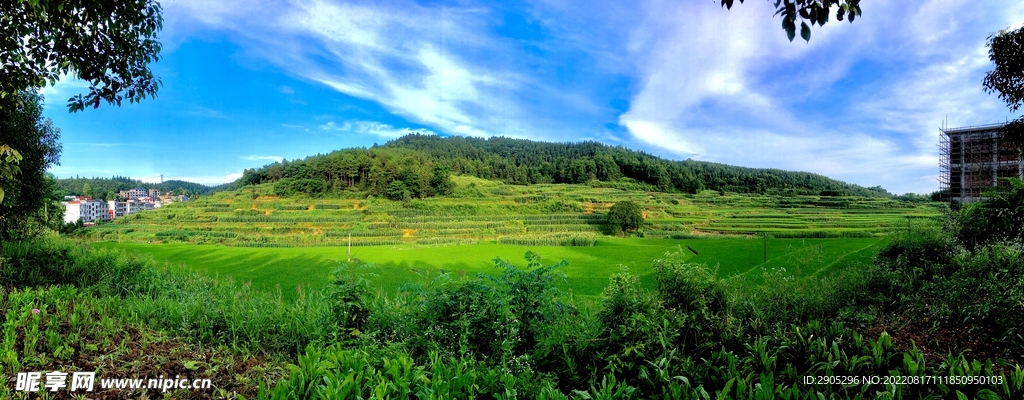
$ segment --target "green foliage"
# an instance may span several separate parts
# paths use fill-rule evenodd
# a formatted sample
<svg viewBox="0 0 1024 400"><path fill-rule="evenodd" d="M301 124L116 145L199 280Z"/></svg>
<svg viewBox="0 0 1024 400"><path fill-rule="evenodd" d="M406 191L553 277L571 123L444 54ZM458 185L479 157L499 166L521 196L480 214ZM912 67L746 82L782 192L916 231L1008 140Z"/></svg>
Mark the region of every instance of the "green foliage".
<svg viewBox="0 0 1024 400"><path fill-rule="evenodd" d="M193 237L219 238L223 239L230 238L234 238L238 236L235 232L200 231L188 230L168 230L166 231L160 231L155 234L155 238L168 239L174 239L182 241L187 241Z"/></svg>
<svg viewBox="0 0 1024 400"><path fill-rule="evenodd" d="M642 208L637 204L631 201L627 200L618 202L610 208L605 219L609 228L614 235L623 232L637 231L642 228L644 223L643 212Z"/></svg>
<svg viewBox="0 0 1024 400"><path fill-rule="evenodd" d="M342 266L329 289L301 291L292 303L229 280L211 279L171 269L159 269L150 261L72 244L58 238L15 245L10 262L18 263L19 281L0 281L0 287L70 284L80 288L0 291L4 340L0 341L0 366L6 374L44 358L70 359L81 352L73 335L64 336L58 327L140 324L204 344L242 351L297 357L286 379L261 384L257 398L439 397L566 398L870 398L882 393L895 398L944 398L954 396L1018 398L1024 393L1024 373L1020 367L970 359L963 353L934 354L912 345L904 347L884 332L869 336L839 323L822 324L813 320L848 320L840 308L819 300L832 294L837 304L881 306L880 313L923 310L942 328L954 323L977 328L974 334L1001 333L991 340L1016 352L1024 320L1013 312L1023 302L1024 248L996 244L975 252L955 252L949 268L931 268L928 276L906 262L927 256L917 246L940 246L942 238L913 239L921 235L906 234L866 276L900 280L920 275L898 292L877 291L880 298L861 300L862 295L881 286L866 286L863 274L823 286L824 295L807 291L823 281L811 277L802 287L787 275L763 281L764 291L743 292L718 280L714 271L686 261L686 253L669 254L654 263L655 290L644 289L640 277L623 273L612 277L598 305L577 302L556 287L567 264L543 265L535 253L526 253L527 267L521 269L501 259L493 260L499 275L468 277L441 272L397 295L371 294L366 279L372 267ZM805 377L899 377L920 382L928 377L996 377L999 384L933 383L890 385L862 381L845 385L808 383ZM769 302L783 294L788 298L758 315L743 311L748 303ZM823 309L816 314L789 308L803 300ZM794 323L757 323L758 317ZM860 287L860 291L835 291L845 285Z"/></svg>
<svg viewBox="0 0 1024 400"><path fill-rule="evenodd" d="M795 38L797 21L799 18L801 28L800 32L801 38L809 42L811 34L810 27L816 24L823 27L828 21L832 6L837 6L836 19L841 22L845 17L852 23L856 17L862 15L858 0L780 0L775 2L776 15L782 15L782 26L791 42ZM721 5L729 9L734 4L734 0L721 0ZM738 0L742 3L745 0Z"/></svg>
<svg viewBox="0 0 1024 400"><path fill-rule="evenodd" d="M410 201L412 196L405 183L405 182L398 180L389 183L384 191L384 195L391 200Z"/></svg>
<svg viewBox="0 0 1024 400"><path fill-rule="evenodd" d="M572 234L563 233L559 234L553 234L538 236L525 236L521 235L513 236L502 236L497 239L497 243L524 246L594 246L596 243L596 236L592 233L586 233Z"/></svg>
<svg viewBox="0 0 1024 400"><path fill-rule="evenodd" d="M449 166L454 173L501 181L510 184L573 183L589 183L596 187L639 187L669 192L696 193L706 188L744 193L764 193L770 190L790 189L805 194L815 194L827 190L866 196L885 196L889 194L832 180L820 175L769 169L752 169L691 160L681 161L664 160L648 154L619 147L611 147L595 142L569 143L549 143L497 137L487 139L458 137L441 138L433 135L408 135L384 144L383 149L409 149L422 153L439 164Z"/></svg>
<svg viewBox="0 0 1024 400"><path fill-rule="evenodd" d="M326 187L323 181L315 179L303 179L283 178L274 184L274 191L277 196L290 196L302 194L309 195L316 195L325 191Z"/></svg>
<svg viewBox="0 0 1024 400"><path fill-rule="evenodd" d="M963 248L945 232L920 232L910 231L900 235L887 247L880 252L875 268L870 271L869 293L875 293L877 306L888 309L914 320L930 320L935 327L947 327L968 324L986 341L1005 347L1012 354L1024 354L1024 342L1019 341L1024 334L1024 320L1017 311L1024 300L1024 258L1022 244L992 243L979 246L972 250Z"/></svg>
<svg viewBox="0 0 1024 400"><path fill-rule="evenodd" d="M990 188L985 191L986 199L981 202L965 205L953 217L953 228L957 239L969 249L973 249L995 241L1005 241L1024 242L1024 181L1017 178L1009 178L1004 185Z"/></svg>
<svg viewBox="0 0 1024 400"><path fill-rule="evenodd" d="M42 212L44 207L53 206L52 194L53 186L45 174L46 169L58 163L61 150L59 142L59 129L55 128L49 119L44 119L42 115L42 97L36 93L22 91L0 98L0 143L17 150L21 157L18 163L19 171L15 179L1 179L0 186L5 194L0 205L0 240L23 236L30 232L26 226L46 217Z"/></svg>
<svg viewBox="0 0 1024 400"><path fill-rule="evenodd" d="M80 177L59 179L56 180L57 186L60 190L68 194L89 196L106 200L114 200L119 191L140 187L157 189L164 193L171 193L177 195L203 195L226 190L224 185L214 188L201 184L177 180L169 180L162 183L147 183L127 177L119 176L114 176L110 178L84 178Z"/></svg>
<svg viewBox="0 0 1024 400"><path fill-rule="evenodd" d="M42 287L56 285L71 285L81 287L95 286L115 294L126 294L144 284L144 276L149 270L147 260L138 256L111 250L94 250L84 245L71 243L53 236L47 236L20 241L3 243L5 260L0 266L0 285L7 287Z"/></svg>
<svg viewBox="0 0 1024 400"><path fill-rule="evenodd" d="M358 266L343 264L333 272L334 283L331 287L330 293L332 300L332 309L339 327L344 330L348 330L351 337L360 335L359 329L363 329L369 314L368 308L366 304L368 300L367 296L370 282L363 277L356 275L352 270Z"/></svg>
<svg viewBox="0 0 1024 400"><path fill-rule="evenodd" d="M990 93L998 93L1000 99L1005 102L1011 111L1016 111L1024 101L1024 61L1024 27L1013 30L1004 29L989 36L987 43L989 50L989 58L995 65L995 69L987 73L983 82L984 89Z"/></svg>
<svg viewBox="0 0 1024 400"><path fill-rule="evenodd" d="M60 286L48 288L15 288L8 291L0 289L0 331L3 335L0 341L0 375L11 377L25 370L85 370L99 366L100 373L107 379L129 378L179 373L207 378L219 383L216 390L247 396L257 395L256 381L274 380L283 374L279 363L232 352L228 349L192 344L138 323L126 323L115 311L120 299L100 296L88 288ZM118 389L105 390L97 384L90 397L123 398L126 392ZM23 398L36 396L16 392L13 385L0 385L0 398ZM164 395L173 398L193 398L198 392L189 390L171 390ZM139 363L144 358L159 359L161 363Z"/></svg>
<svg viewBox="0 0 1024 400"><path fill-rule="evenodd" d="M138 0L111 2L101 1L63 2L16 0L5 5L0 13L0 31L6 32L0 40L0 63L3 67L0 82L0 98L16 97L18 92L56 84L57 79L65 75L74 75L90 84L89 93L71 98L68 105L70 111L79 111L90 105L98 107L101 99L118 106L125 97L132 103L155 95L161 80L153 76L148 64L157 61L161 46L155 37L162 26L161 6L154 0Z"/></svg>
<svg viewBox="0 0 1024 400"><path fill-rule="evenodd" d="M73 235L79 232L84 232L84 224L80 218L74 222L65 223L59 226L58 231L60 234L69 235Z"/></svg>
<svg viewBox="0 0 1024 400"><path fill-rule="evenodd" d="M21 172L18 165L23 158L19 152L6 144L2 144L0 147L0 203L2 203L4 195L3 186L5 186L9 180L13 180L16 175Z"/></svg>
<svg viewBox="0 0 1024 400"><path fill-rule="evenodd" d="M487 197L477 181L460 187L452 179L452 174L519 185L556 183L587 184L593 187L612 187L633 190L654 190L668 192L697 193L705 188L740 193L762 193L785 190L798 194L840 193L876 197L891 196L879 188L865 188L836 181L820 175L771 169L753 169L690 160L672 161L620 147L611 147L595 142L571 143L549 143L497 137L486 139L411 134L370 149L352 148L294 161L284 161L245 171L237 184L242 186L276 182L282 179L316 179L323 182L324 190L331 193L362 192L398 200L405 198L401 184L412 198L425 198L438 195L465 198Z"/></svg>

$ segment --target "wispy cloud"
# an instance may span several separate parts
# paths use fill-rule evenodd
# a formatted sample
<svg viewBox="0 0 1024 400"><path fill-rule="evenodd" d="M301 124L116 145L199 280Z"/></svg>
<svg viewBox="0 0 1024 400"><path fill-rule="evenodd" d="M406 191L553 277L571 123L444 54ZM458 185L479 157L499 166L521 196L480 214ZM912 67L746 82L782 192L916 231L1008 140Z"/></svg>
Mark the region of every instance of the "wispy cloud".
<svg viewBox="0 0 1024 400"><path fill-rule="evenodd" d="M238 157L241 159L251 161L269 160L277 162L280 162L284 160L284 157L278 156L269 156L249 155L251 156Z"/></svg>
<svg viewBox="0 0 1024 400"><path fill-rule="evenodd" d="M221 111L199 106L195 106L192 110L188 111L189 116L190 115L207 118L213 118L224 119L228 117Z"/></svg>
<svg viewBox="0 0 1024 400"><path fill-rule="evenodd" d="M642 0L634 3L600 2L583 6L561 0L542 0L512 4L467 0L454 5L426 5L422 2L273 1L256 8L241 0L179 0L165 4L171 42L196 32L223 32L244 56L267 64L306 83L274 83L275 95L299 97L295 90L310 82L334 90L336 108L320 114L332 116L304 126L297 117L278 122L282 128L325 134L392 138L413 132L480 136L501 135L553 141L602 140L674 158L692 158L747 166L807 170L870 186L880 184L893 191L928 192L937 189L937 127L947 116L952 126L1000 121L1009 115L996 97L982 92L980 81L989 64L983 42L990 32L1024 21L1024 3L989 0L933 0L865 3L864 16L852 24L833 20L824 27L815 27L810 43L787 41L770 2L751 1L726 10L711 1ZM309 104L324 104L304 88L298 91ZM265 154L280 150L245 150ZM346 107L361 110L347 115ZM422 126L430 130L399 127Z"/></svg>
<svg viewBox="0 0 1024 400"><path fill-rule="evenodd" d="M187 0L168 4L168 12L219 29L233 31L248 55L266 60L296 76L322 84L348 96L374 101L394 114L414 123L431 126L443 133L476 136L498 135L552 139L563 138L567 129L577 130L579 120L594 119L609 110L604 101L583 93L602 89L587 83L570 81L594 74L607 74L613 62L592 59L586 52L566 46L595 46L579 37L519 39L497 36L494 29L502 26L505 12L501 3L455 6L425 6L411 2L383 3L349 3L318 0L307 2L276 2L258 11L244 5L207 8L205 2ZM569 77L553 59L566 58L588 64L576 70L579 77ZM580 13L538 3L536 13ZM553 19L536 20L541 30ZM528 15L535 10L516 10Z"/></svg>
<svg viewBox="0 0 1024 400"><path fill-rule="evenodd" d="M40 89L38 93L42 94L50 105L49 107L62 107L69 98L79 94L84 94L88 91L89 85L87 82L65 74L60 76L55 85L48 85Z"/></svg>
<svg viewBox="0 0 1024 400"><path fill-rule="evenodd" d="M430 135L435 135L436 133L430 130L424 129L396 128L390 125L377 122L363 121L347 121L337 125L333 120L319 126L320 130L333 133L372 135L384 138L396 138L410 134L416 133Z"/></svg>
<svg viewBox="0 0 1024 400"><path fill-rule="evenodd" d="M657 1L648 2L648 20L636 28L631 50L639 62L637 81L644 82L619 120L633 138L647 146L679 156L750 166L806 170L867 185L880 184L895 191L929 192L936 190L938 127L947 113L953 126L990 122L1006 114L997 100L981 91L980 79L989 64L984 46L985 30L1004 26L1023 16L1020 9L991 12L974 1L944 1L906 2L865 5L866 16L851 24L835 22L814 31L810 44L787 42L771 15L771 5L761 1L744 4L726 13L716 8Z"/></svg>

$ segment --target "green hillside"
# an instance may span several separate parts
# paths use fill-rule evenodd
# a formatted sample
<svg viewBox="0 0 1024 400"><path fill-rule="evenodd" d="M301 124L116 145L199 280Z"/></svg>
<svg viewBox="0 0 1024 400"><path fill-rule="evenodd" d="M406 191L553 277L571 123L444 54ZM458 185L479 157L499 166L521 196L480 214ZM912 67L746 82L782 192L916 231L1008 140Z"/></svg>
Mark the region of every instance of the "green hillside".
<svg viewBox="0 0 1024 400"><path fill-rule="evenodd" d="M335 194L348 191L361 191L398 200L448 194L452 188L446 177L451 173L521 185L558 183L581 184L622 189L694 194L706 189L726 192L789 195L805 195L890 197L881 187L866 188L835 180L813 173L739 167L691 160L673 161L618 146L614 147L595 142L569 143L552 143L497 137L486 139L412 134L372 148L350 148L300 160L279 162L256 169L245 170L238 186L272 183L279 195L299 193L314 195Z"/></svg>
<svg viewBox="0 0 1024 400"><path fill-rule="evenodd" d="M679 239L709 235L753 235L765 233L781 238L871 237L908 224L938 225L941 203L911 203L890 198L851 196L794 196L724 193L705 190L696 194L632 191L576 184L511 185L469 176L453 176L450 196L397 201L351 193L348 198L304 195L277 196L274 184L249 185L240 190L221 192L191 202L177 203L157 210L137 213L88 230L87 236L99 240L208 244L215 243L243 247L295 247L330 246L399 245L431 246L491 241L502 244L590 246L605 232L604 214L613 203L628 199L642 205L646 224L642 236Z"/></svg>

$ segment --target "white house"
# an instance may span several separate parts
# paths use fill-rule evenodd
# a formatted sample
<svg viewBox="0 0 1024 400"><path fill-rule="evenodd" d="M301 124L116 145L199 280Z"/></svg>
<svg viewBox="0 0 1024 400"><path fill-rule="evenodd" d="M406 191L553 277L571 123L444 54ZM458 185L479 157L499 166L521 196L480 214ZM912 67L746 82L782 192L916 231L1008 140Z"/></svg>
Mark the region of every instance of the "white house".
<svg viewBox="0 0 1024 400"><path fill-rule="evenodd" d="M129 207L127 202L119 202L115 200L111 200L107 202L110 213L113 218L120 217L128 214L128 209Z"/></svg>
<svg viewBox="0 0 1024 400"><path fill-rule="evenodd" d="M84 222L93 222L98 220L107 221L111 219L107 203L99 200L94 200L88 197L76 197L74 200L63 203L65 207L65 214L64 219L65 223L73 223L80 219Z"/></svg>

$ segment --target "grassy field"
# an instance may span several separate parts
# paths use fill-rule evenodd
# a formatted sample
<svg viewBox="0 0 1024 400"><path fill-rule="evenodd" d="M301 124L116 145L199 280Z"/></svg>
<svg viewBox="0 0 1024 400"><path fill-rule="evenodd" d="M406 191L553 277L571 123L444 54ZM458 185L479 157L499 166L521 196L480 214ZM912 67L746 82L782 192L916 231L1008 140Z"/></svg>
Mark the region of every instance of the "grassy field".
<svg viewBox="0 0 1024 400"><path fill-rule="evenodd" d="M117 219L112 223L88 229L90 239L151 243L219 244L236 247L321 247L409 245L426 246L493 242L512 244L589 246L603 236L605 211L616 202L629 199L642 205L646 222L645 238L685 238L708 235L748 235L769 234L777 238L860 238L881 236L895 228L911 225L938 225L943 205L936 203L916 204L887 198L765 195L706 192L691 194L647 192L577 185L541 185L519 186L456 175L454 196L398 202L352 193L350 198L275 197L270 186L248 187Z"/></svg>
<svg viewBox="0 0 1024 400"><path fill-rule="evenodd" d="M689 239L685 240L636 238L601 238L591 247L521 246L487 243L428 247L414 246L370 246L353 248L353 257L376 266L362 270L370 275L375 285L386 291L394 290L406 283L426 283L441 270L458 274L497 273L492 260L497 257L522 265L524 252L533 251L541 255L543 263L550 264L564 259L569 262L563 287L582 297L598 296L608 283L608 277L624 268L639 276L646 285L652 285L651 262L668 252L681 251L691 261L718 267L719 277L738 279L759 279L762 273L773 268L784 268L793 275L806 276L853 263L869 261L873 249L882 244L885 238L866 238L818 239L767 239L768 263L764 262L764 240L757 238ZM163 244L97 242L94 246L121 249L149 254L158 261L174 268L187 267L206 274L252 283L255 288L272 291L279 285L285 298L294 298L296 286L319 287L329 282L330 272L346 259L346 249L337 247L292 248L244 248L214 245Z"/></svg>
<svg viewBox="0 0 1024 400"><path fill-rule="evenodd" d="M680 251L695 262L718 268L719 277L757 281L768 271L781 271L801 277L825 273L830 269L869 261L889 231L910 225L939 225L943 204L903 202L888 198L765 195L710 192L694 194L648 192L582 185L511 185L470 177L454 176L455 192L450 196L402 202L379 199L357 193L333 198L276 197L269 185L242 188L119 218L111 223L88 228L83 236L101 246L141 251L174 267L183 265L211 275L230 277L268 291L280 287L284 298L294 298L296 286L319 287L328 282L331 272L346 259L346 248L352 243L352 256L375 266L370 272L376 285L389 292L408 282L427 283L440 269L460 274L497 273L492 260L499 257L519 265L528 249L540 254L547 264L568 260L564 287L583 297L597 296L607 284L609 276L625 267L651 286L651 262L669 251ZM640 238L615 238L603 234L605 213L613 203L627 199L642 206L646 225Z"/></svg>

